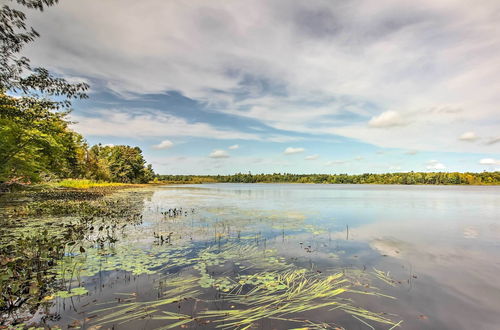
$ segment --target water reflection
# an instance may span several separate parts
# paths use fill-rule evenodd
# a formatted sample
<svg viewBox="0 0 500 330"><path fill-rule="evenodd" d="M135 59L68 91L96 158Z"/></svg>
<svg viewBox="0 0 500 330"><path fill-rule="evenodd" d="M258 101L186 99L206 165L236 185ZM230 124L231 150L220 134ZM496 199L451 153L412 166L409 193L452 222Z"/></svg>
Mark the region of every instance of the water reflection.
<svg viewBox="0 0 500 330"><path fill-rule="evenodd" d="M160 187L138 193L125 193L130 205L141 205L141 222L134 226L121 226L114 242L103 246L96 244L96 234L86 234L83 251L67 254L57 269L73 270L60 277L74 287L86 288L88 294L57 298L44 323L94 328L103 326L124 329L167 327L211 328L223 324L229 327L257 326L266 329L302 327L315 328L368 328L368 324L376 328L389 329L401 320L404 329L495 329L500 320L495 311L500 310L500 287L496 280L500 265L498 257L500 232L500 189L493 187L362 186L340 185L217 184L209 185Z"/></svg>

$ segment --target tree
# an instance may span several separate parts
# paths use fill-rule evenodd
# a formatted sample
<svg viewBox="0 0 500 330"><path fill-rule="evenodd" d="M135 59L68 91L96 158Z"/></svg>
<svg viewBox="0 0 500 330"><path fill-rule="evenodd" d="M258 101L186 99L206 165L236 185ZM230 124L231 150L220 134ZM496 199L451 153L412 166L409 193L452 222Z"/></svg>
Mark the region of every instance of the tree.
<svg viewBox="0 0 500 330"><path fill-rule="evenodd" d="M23 177L29 180L39 180L42 173L64 176L75 176L82 175L81 162L81 156L84 151L85 145L82 136L74 132L68 128L68 123L65 119L67 112L53 112L36 103L32 103L30 107L17 99L0 93L0 142L0 178L0 182L15 177Z"/></svg>
<svg viewBox="0 0 500 330"><path fill-rule="evenodd" d="M85 91L90 87L84 83L69 83L65 79L52 75L48 70L38 67L32 69L29 58L20 55L24 46L40 36L36 30L26 25L26 14L20 10L12 8L5 4L0 8L0 91L18 93L29 98L22 101L39 103L49 109L67 108L71 105L70 98L87 98ZM47 7L56 4L58 0L10 0L22 6L32 9L43 11ZM58 101L50 99L55 96L60 97Z"/></svg>
<svg viewBox="0 0 500 330"><path fill-rule="evenodd" d="M44 68L32 68L29 59L21 55L22 48L40 36L37 31L26 25L26 14L17 8L21 7L42 11L47 7L56 4L58 0L10 0L18 4L15 9L5 4L0 8L0 148L0 182L15 175L31 179L38 179L41 172L48 169L59 174L76 175L74 166L82 152L83 137L68 128L67 116L70 110L71 99L87 97L86 92L88 85L84 83L69 83L63 78L54 76Z"/></svg>

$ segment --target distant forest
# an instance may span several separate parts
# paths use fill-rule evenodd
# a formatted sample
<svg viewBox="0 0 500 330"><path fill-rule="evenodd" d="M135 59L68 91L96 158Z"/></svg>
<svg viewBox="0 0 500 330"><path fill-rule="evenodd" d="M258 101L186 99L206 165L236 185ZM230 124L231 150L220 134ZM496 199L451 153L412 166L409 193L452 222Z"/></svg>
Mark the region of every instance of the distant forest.
<svg viewBox="0 0 500 330"><path fill-rule="evenodd" d="M450 172L413 172L397 173L375 174L370 173L357 175L339 174L296 174L284 173L262 174L244 174L203 176L189 175L157 175L157 180L167 183L306 183L329 184L398 184L407 185L416 184L439 185L500 185L500 171L494 172L468 173Z"/></svg>

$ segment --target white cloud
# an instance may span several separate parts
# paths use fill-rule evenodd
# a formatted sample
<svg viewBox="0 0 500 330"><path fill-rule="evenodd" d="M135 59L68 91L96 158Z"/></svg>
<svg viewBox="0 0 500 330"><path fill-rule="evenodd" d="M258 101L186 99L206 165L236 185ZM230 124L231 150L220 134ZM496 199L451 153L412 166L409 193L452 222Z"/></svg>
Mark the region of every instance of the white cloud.
<svg viewBox="0 0 500 330"><path fill-rule="evenodd" d="M430 160L427 164L426 168L429 170L442 170L446 169L446 166L442 163L441 163L436 160Z"/></svg>
<svg viewBox="0 0 500 330"><path fill-rule="evenodd" d="M472 142L477 140L478 138L478 136L474 133L476 132L469 131L467 132L466 132L461 135L460 134L459 140L463 141Z"/></svg>
<svg viewBox="0 0 500 330"><path fill-rule="evenodd" d="M407 155L416 155L418 152L419 151L413 150L409 150L404 153Z"/></svg>
<svg viewBox="0 0 500 330"><path fill-rule="evenodd" d="M368 123L369 127L378 128L385 128L389 127L402 126L407 124L403 119L399 113L394 111L385 111L379 115L372 118Z"/></svg>
<svg viewBox="0 0 500 330"><path fill-rule="evenodd" d="M480 166L481 165L500 165L500 160L498 160L490 158L484 158L479 161Z"/></svg>
<svg viewBox="0 0 500 330"><path fill-rule="evenodd" d="M319 156L318 154L313 154L315 155L310 155L305 157L305 160L316 160L320 157Z"/></svg>
<svg viewBox="0 0 500 330"><path fill-rule="evenodd" d="M233 145L232 145L228 147L228 149L233 150L238 149L241 147L237 144Z"/></svg>
<svg viewBox="0 0 500 330"><path fill-rule="evenodd" d="M284 150L284 154L287 155L295 154L304 152L306 150L303 148L299 148L289 147Z"/></svg>
<svg viewBox="0 0 500 330"><path fill-rule="evenodd" d="M123 95L163 92L173 90L210 106L215 110L255 119L275 128L314 134L337 134L381 146L420 150L498 152L492 144L464 144L456 139L472 125L483 136L497 136L500 123L489 119L498 117L500 98L500 35L497 30L500 1L486 1L475 7L468 1L434 1L358 0L355 5L339 5L339 1L277 2L264 0L216 2L193 0L188 7L181 1L88 0L83 2L65 1L41 14L32 15L33 24L43 37L26 49L35 65L43 65L69 76L82 76L105 81L107 87Z"/></svg>
<svg viewBox="0 0 500 330"><path fill-rule="evenodd" d="M174 144L172 141L168 140L162 140L158 145L154 145L153 148L155 149L164 150L162 149L167 149L171 148Z"/></svg>
<svg viewBox="0 0 500 330"><path fill-rule="evenodd" d="M209 155L210 158L220 159L223 158L228 158L230 157L228 153L224 150L216 149L217 150L213 150Z"/></svg>
<svg viewBox="0 0 500 330"><path fill-rule="evenodd" d="M237 139L246 140L269 141L276 142L281 139L284 141L290 137L279 135L267 135L263 133L256 134L226 129L217 128L207 123L199 122L189 122L187 119L153 110L145 110L141 112L109 109L95 111L93 115L82 116L71 114L71 120L77 123L73 125L76 130L86 136L142 137L183 136L211 138L216 139Z"/></svg>
<svg viewBox="0 0 500 330"><path fill-rule="evenodd" d="M360 156L356 156L354 159L354 160L359 161L364 160L364 157Z"/></svg>

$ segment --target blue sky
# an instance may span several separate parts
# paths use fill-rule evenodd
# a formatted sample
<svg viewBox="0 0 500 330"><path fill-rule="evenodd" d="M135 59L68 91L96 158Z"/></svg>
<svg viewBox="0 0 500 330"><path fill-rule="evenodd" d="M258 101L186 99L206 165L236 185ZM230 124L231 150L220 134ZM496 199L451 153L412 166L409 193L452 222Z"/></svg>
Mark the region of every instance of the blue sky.
<svg viewBox="0 0 500 330"><path fill-rule="evenodd" d="M83 134L90 143L139 145L157 172L167 174L225 174L239 172L350 173L412 171L479 171L500 169L500 19L500 3L496 1L386 1L355 0L351 1L172 1L90 0L85 2L65 1L41 14L32 13L31 22L43 36L25 50L35 65L42 65L71 80L90 82L90 99L75 102L72 117L75 129Z"/></svg>

